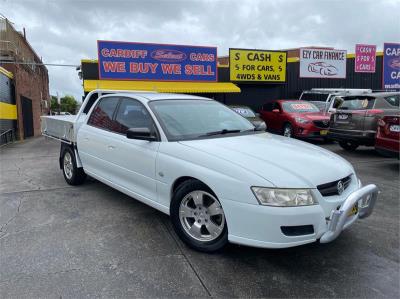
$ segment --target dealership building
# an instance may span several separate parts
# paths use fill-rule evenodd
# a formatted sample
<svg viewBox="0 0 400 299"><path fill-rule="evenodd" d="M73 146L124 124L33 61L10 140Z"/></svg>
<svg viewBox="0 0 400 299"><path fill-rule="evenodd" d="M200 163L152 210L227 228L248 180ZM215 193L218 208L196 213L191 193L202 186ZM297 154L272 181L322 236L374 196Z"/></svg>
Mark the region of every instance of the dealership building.
<svg viewBox="0 0 400 299"><path fill-rule="evenodd" d="M215 81L211 80L207 81L185 76L183 80L171 73L164 76L157 74L139 74L141 65L144 73L145 64L154 65L170 62L175 59L180 63L178 58L183 55L187 59L192 53L202 51L202 49L185 49L186 46L164 45L116 42L118 47L125 48L118 53L116 49L114 54L121 53L135 53L136 57L120 59L114 57L110 58L110 52L108 47L106 52L99 50L99 59L81 61L80 73L85 94L95 89L134 90L194 94L213 98L225 104L232 105L248 105L256 111L266 102L277 99L298 99L303 90L308 90L312 88L348 88L382 90L382 83L383 53L373 50L374 72L356 72L356 54L348 54L344 51L331 48L324 48L312 47L316 52L342 59L341 69L337 66L338 73L336 77L332 73L333 65L328 70L329 74L324 77L304 77L301 73L301 54L311 48L292 49L280 51L231 49L229 56L215 58ZM239 67L232 57L241 55L252 58L255 68L246 61L239 60ZM253 75L251 70L263 68L265 79L259 74ZM246 66L250 71L239 74L235 74L234 68L239 69ZM148 48L148 56L152 55L151 60L137 52ZM114 62L119 63L114 65L115 69L104 69L105 64ZM190 63L199 63L197 55ZM108 42L112 45L105 45L111 47L116 47L114 42ZM101 57L101 53L106 53L108 58ZM208 66L206 61L203 70ZM146 63L137 63L144 60ZM256 58L261 61L254 62ZM150 67L146 72L150 73ZM313 64L318 66L318 62Z"/></svg>
<svg viewBox="0 0 400 299"><path fill-rule="evenodd" d="M41 59L33 49L27 40L25 33L18 32L7 19L0 18L0 124L1 144L6 143L12 139L22 139L33 136L37 136L41 134L40 125L40 116L48 113L50 107L49 84L48 72Z"/></svg>

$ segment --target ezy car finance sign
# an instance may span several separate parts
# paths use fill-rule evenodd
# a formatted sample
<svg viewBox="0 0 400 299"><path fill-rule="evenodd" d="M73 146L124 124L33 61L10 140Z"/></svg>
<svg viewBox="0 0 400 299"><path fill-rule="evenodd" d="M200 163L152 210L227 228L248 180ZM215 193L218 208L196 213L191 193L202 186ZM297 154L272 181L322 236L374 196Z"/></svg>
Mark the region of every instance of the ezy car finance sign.
<svg viewBox="0 0 400 299"><path fill-rule="evenodd" d="M346 78L346 50L316 49L318 48L301 48L300 51L300 78L321 78L342 79Z"/></svg>

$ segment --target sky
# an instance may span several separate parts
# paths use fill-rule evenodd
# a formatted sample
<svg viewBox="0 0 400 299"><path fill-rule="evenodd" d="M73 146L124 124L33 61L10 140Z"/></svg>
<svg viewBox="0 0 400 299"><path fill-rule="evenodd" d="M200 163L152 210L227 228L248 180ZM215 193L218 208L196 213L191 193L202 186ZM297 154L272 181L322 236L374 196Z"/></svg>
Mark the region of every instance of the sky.
<svg viewBox="0 0 400 299"><path fill-rule="evenodd" d="M276 0L173 0L144 0L140 1L132 0L88 0L84 1L74 0L0 0L0 14L9 19L17 30L25 28L28 41L45 63L70 64L79 65L81 59L97 59L97 40L108 40L212 46L218 46L218 55L227 55L229 48L240 48L273 50L313 46L323 46L346 50L350 53L354 53L355 44L360 43L377 45L377 51L382 50L384 42L400 42L400 0ZM83 93L82 84L74 67L48 67L51 94L70 94L81 100Z"/></svg>

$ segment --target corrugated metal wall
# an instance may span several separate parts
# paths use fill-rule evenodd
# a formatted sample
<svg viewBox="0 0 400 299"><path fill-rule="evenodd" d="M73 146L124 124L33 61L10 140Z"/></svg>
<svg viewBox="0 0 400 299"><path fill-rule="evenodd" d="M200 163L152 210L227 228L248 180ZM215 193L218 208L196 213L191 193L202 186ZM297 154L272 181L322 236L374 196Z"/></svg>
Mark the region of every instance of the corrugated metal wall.
<svg viewBox="0 0 400 299"><path fill-rule="evenodd" d="M219 94L215 95L215 99L226 104L241 104L249 106L258 111L263 104L269 101L277 99L291 99L298 98L303 90L307 90L313 88L362 88L380 90L382 89L382 56L377 56L376 69L376 73L354 73L354 58L348 58L346 68L347 74L345 79L326 79L304 78L299 78L299 62L292 62L287 64L287 84L271 84L267 83L261 84L236 83L241 89L241 94L227 94L223 95ZM225 82L229 82L229 68L219 67L218 77L219 81Z"/></svg>

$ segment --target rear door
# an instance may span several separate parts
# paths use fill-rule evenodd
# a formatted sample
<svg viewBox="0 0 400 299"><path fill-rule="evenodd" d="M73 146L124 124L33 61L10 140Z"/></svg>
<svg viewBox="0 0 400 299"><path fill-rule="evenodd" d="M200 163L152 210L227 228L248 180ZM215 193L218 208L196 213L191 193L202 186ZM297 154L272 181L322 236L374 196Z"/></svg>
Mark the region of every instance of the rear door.
<svg viewBox="0 0 400 299"><path fill-rule="evenodd" d="M118 175L116 168L110 165L109 158L112 153L113 145L110 143L114 137L115 132L118 128L113 118L120 99L117 97L112 97L108 96L100 99L89 116L87 123L82 124L78 131L77 140L77 145L82 163L85 170L109 181L115 181Z"/></svg>

